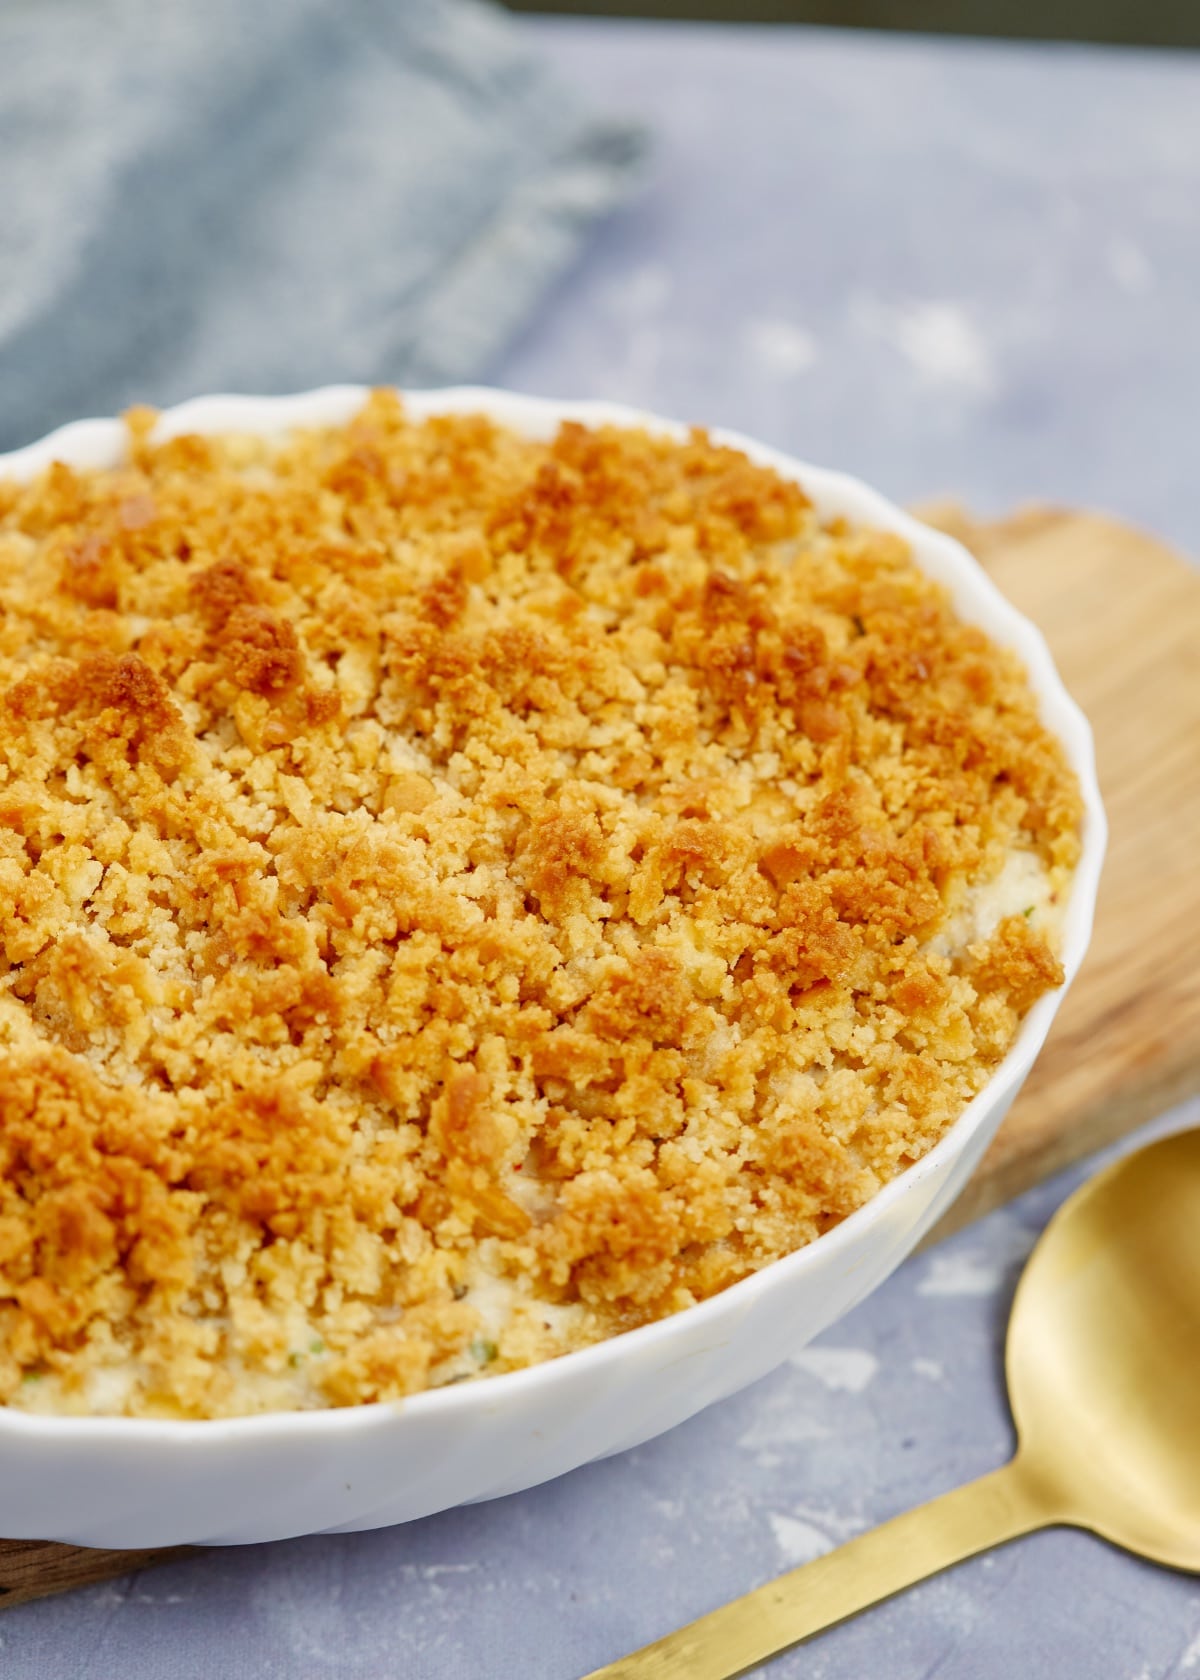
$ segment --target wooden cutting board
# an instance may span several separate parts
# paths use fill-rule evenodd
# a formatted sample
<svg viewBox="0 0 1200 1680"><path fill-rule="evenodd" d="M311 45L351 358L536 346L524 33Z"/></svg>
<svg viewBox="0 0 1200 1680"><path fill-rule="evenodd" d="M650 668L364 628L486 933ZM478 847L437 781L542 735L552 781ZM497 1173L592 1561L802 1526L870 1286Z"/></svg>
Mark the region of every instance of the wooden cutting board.
<svg viewBox="0 0 1200 1680"><path fill-rule="evenodd" d="M977 1175L931 1240L963 1225L1050 1173L1113 1140L1200 1088L1200 576L1154 539L1103 516L1049 509L1029 510L997 524L976 523L951 503L918 510L972 548L1011 600L1044 629L1065 681L1093 723L1111 835L1092 948L1039 1061ZM0 1542L0 1606L6 1607L183 1555L181 1551L109 1552L39 1542Z"/></svg>

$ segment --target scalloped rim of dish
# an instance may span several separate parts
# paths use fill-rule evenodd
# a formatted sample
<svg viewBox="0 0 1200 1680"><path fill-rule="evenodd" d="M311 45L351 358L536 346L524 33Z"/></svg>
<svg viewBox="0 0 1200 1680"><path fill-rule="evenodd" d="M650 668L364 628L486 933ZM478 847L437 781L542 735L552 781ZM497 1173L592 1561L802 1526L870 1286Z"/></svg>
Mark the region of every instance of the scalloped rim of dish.
<svg viewBox="0 0 1200 1680"><path fill-rule="evenodd" d="M1021 655L1045 725L1057 736L1079 781L1085 808L1081 849L1063 922L1064 985L1039 999L1022 1020L1015 1041L990 1079L933 1148L825 1234L692 1307L569 1353L512 1371L395 1399L335 1408L273 1411L205 1420L30 1413L0 1405L0 1431L20 1438L105 1437L137 1431L158 1442L193 1440L199 1435L318 1434L361 1427L367 1419L396 1414L489 1410L532 1385L552 1385L568 1371L599 1370L656 1340L666 1342L680 1323L719 1327L721 1319L812 1264L815 1252L830 1258L962 1147L986 1114L1020 1085L1044 1042L1055 1014L1087 951L1108 829L1097 779L1093 735L1086 717L1064 687L1043 634L1010 603L961 543L919 521L853 475L807 463L737 432L713 426L710 437L804 487L823 518L841 513L858 524L891 530L908 540L920 570L948 587L957 613ZM690 427L659 415L608 401L548 399L481 385L399 391L407 411L419 420L440 414L481 412L529 437L549 439L563 421L631 428L683 439ZM162 411L152 434L157 441L187 433L243 432L265 434L344 423L362 406L372 386L336 385L284 396L206 395ZM27 480L57 459L83 469L116 466L122 457L126 434L122 420L111 418L70 422L30 445L0 456L0 478Z"/></svg>

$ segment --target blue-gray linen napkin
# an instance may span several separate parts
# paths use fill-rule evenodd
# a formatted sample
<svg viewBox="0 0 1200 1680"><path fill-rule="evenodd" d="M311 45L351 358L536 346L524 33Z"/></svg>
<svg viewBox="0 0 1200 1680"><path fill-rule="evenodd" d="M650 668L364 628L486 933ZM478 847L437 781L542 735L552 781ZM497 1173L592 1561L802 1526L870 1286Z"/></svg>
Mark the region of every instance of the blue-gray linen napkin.
<svg viewBox="0 0 1200 1680"><path fill-rule="evenodd" d="M338 380L434 384L478 376L528 317L547 286L574 259L593 221L620 201L636 180L644 139L636 124L593 117L542 66L515 19L473 0L10 0L0 6L0 450L30 441L61 421L145 401L161 406L207 390L282 392Z"/></svg>

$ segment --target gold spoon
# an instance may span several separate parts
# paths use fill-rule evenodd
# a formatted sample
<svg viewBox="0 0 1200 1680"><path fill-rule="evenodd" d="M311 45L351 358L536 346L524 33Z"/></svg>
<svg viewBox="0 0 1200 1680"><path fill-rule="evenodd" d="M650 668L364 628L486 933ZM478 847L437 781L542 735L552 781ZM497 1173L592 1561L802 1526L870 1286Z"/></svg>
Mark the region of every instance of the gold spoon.
<svg viewBox="0 0 1200 1680"><path fill-rule="evenodd" d="M1065 1524L1083 1528L1157 1563L1200 1573L1200 1128L1155 1142L1112 1165L1078 1190L1054 1216L1030 1258L1016 1295L1007 1338L1006 1370L1019 1447L1009 1464L884 1524L585 1678L589 1680L730 1680L798 1642L974 1554L1043 1527Z"/></svg>

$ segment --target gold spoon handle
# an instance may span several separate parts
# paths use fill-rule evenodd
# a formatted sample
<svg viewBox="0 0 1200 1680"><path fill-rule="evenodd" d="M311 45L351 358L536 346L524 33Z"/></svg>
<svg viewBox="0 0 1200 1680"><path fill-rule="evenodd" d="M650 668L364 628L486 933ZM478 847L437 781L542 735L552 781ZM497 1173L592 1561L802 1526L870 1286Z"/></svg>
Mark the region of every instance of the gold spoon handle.
<svg viewBox="0 0 1200 1680"><path fill-rule="evenodd" d="M970 1556L1063 1518L1016 1458L1008 1465L905 1513L588 1676L584 1680L730 1680L806 1638Z"/></svg>

